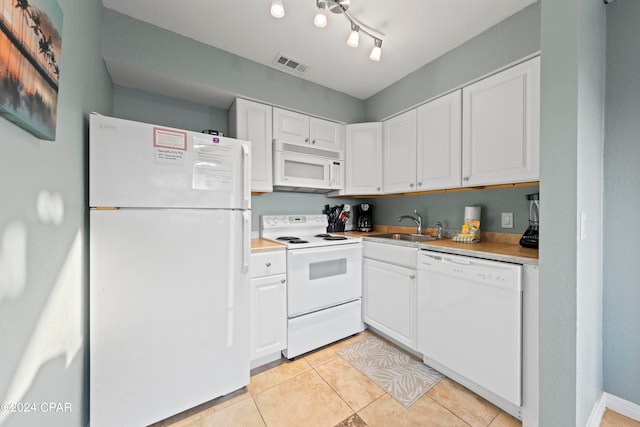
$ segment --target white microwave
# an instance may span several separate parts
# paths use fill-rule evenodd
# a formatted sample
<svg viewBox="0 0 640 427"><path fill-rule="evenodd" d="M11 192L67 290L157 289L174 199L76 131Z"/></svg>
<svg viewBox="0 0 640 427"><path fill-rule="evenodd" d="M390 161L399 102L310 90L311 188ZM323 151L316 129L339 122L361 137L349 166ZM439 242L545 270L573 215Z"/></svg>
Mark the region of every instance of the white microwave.
<svg viewBox="0 0 640 427"><path fill-rule="evenodd" d="M298 145L274 140L274 171L274 190L289 191L314 192L318 193L344 189L344 162L342 152Z"/></svg>

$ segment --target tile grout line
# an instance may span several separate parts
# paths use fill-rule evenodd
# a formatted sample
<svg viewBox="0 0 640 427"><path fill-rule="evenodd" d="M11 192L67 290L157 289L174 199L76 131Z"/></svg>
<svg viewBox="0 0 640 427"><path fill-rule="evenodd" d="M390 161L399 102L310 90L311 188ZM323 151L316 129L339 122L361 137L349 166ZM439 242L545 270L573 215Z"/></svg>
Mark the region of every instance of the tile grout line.
<svg viewBox="0 0 640 427"><path fill-rule="evenodd" d="M355 410L349 405L338 391L330 384L327 381L322 375L321 373L317 371L315 367L312 366L312 368L315 372L322 380L340 399L352 412L345 420L349 418L355 414L356 414ZM321 366L327 363L328 363L328 361L319 365L320 366ZM340 424L343 420L341 420Z"/></svg>
<svg viewBox="0 0 640 427"><path fill-rule="evenodd" d="M438 405L450 413L461 421L465 424L471 427L472 427L471 424L462 418L452 410L434 398L425 393L424 397L425 396L430 399Z"/></svg>
<svg viewBox="0 0 640 427"><path fill-rule="evenodd" d="M249 392L250 394L250 396L256 408L265 427L269 427L259 406L255 400L255 398L253 394Z"/></svg>

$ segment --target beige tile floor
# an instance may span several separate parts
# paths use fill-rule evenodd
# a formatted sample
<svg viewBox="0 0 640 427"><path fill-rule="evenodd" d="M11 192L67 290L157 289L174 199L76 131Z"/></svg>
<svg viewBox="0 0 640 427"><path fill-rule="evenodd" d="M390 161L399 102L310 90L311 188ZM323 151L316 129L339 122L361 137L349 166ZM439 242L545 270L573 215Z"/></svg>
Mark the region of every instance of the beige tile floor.
<svg viewBox="0 0 640 427"><path fill-rule="evenodd" d="M363 333L302 356L292 361L283 361L252 372L251 381L247 389L198 407L159 423L153 427L235 427L239 426L282 427L318 427L439 426L456 427L480 426L502 427L521 426L520 422L485 400L449 379L443 379L410 407L406 408L337 355L335 351L367 336L368 332Z"/></svg>
<svg viewBox="0 0 640 427"><path fill-rule="evenodd" d="M446 377L413 404L410 408L406 408L340 357L335 351L367 336L366 332L302 356L291 362L284 360L253 371L250 383L246 389L213 401L153 425L152 427L369 427L431 426L462 427L474 426L507 427L521 426L520 422L487 401ZM607 409L600 427L640 427L639 423Z"/></svg>

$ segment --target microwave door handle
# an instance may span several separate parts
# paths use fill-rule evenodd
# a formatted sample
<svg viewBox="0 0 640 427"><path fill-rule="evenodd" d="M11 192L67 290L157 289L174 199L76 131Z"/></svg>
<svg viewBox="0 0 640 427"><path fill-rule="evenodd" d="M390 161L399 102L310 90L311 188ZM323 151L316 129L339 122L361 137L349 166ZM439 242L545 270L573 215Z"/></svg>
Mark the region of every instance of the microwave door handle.
<svg viewBox="0 0 640 427"><path fill-rule="evenodd" d="M249 153L249 148L246 144L242 144L242 150L243 184L243 192L242 209L248 209L249 205L250 195L250 167L249 160L250 162Z"/></svg>

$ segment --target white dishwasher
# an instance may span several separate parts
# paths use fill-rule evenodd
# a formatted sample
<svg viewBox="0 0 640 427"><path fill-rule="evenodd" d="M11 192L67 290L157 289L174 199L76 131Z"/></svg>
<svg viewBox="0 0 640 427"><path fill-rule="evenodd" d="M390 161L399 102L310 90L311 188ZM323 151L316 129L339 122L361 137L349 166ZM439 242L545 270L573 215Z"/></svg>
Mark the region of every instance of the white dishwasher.
<svg viewBox="0 0 640 427"><path fill-rule="evenodd" d="M417 347L424 357L424 362L476 392L516 416L520 415L522 391L522 266L514 264L432 252L423 250L418 254L418 270Z"/></svg>

